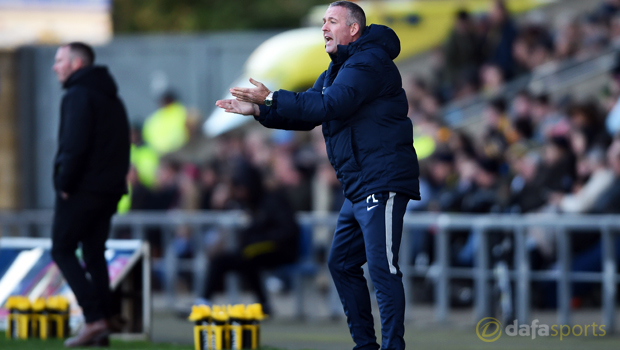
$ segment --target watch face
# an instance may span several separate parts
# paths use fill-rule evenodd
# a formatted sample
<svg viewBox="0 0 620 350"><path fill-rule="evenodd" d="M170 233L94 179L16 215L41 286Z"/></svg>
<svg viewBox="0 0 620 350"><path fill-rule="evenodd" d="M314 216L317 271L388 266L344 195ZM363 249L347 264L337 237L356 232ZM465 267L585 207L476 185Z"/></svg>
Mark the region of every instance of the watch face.
<svg viewBox="0 0 620 350"><path fill-rule="evenodd" d="M265 106L270 107L272 104L272 100L270 99L271 100L266 100L264 101L265 105Z"/></svg>

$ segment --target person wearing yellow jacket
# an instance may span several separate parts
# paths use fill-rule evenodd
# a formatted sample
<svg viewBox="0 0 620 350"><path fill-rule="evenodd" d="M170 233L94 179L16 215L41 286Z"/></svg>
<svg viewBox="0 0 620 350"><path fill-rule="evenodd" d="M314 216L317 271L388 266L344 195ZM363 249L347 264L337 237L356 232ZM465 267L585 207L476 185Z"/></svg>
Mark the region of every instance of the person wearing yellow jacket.
<svg viewBox="0 0 620 350"><path fill-rule="evenodd" d="M160 108L156 111L145 121L142 132L144 142L161 155L175 151L181 148L189 140L189 133L186 125L187 115L186 109L182 104L178 102L176 96L171 92L165 92L160 100Z"/></svg>

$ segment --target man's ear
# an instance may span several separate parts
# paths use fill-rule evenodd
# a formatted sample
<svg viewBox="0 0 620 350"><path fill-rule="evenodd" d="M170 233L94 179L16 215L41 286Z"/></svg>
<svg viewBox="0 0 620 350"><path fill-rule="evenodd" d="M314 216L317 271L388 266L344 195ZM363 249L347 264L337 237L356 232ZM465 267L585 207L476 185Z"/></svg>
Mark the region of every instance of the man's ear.
<svg viewBox="0 0 620 350"><path fill-rule="evenodd" d="M350 33L352 37L354 37L359 34L360 30L360 27L358 23L353 23L350 27Z"/></svg>
<svg viewBox="0 0 620 350"><path fill-rule="evenodd" d="M72 58L71 63L71 67L73 71L75 71L85 66L82 58L78 56L76 56Z"/></svg>

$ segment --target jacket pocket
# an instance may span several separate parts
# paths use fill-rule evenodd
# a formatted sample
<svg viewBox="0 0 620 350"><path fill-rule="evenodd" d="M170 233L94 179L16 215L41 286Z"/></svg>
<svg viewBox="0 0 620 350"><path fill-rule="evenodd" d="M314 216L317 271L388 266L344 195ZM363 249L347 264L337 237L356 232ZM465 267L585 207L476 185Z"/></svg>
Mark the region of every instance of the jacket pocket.
<svg viewBox="0 0 620 350"><path fill-rule="evenodd" d="M353 128L349 128L349 136L351 151L353 162L355 166L358 171L362 169L361 168L359 160L359 149L358 149L354 134L355 134Z"/></svg>

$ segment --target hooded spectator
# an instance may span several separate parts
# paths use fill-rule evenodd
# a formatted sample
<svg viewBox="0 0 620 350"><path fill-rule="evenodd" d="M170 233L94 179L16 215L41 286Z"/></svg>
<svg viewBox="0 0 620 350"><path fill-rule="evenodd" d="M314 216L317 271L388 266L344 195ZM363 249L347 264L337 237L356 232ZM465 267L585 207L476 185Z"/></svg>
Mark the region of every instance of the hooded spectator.
<svg viewBox="0 0 620 350"><path fill-rule="evenodd" d="M489 17L490 21L490 27L484 39L484 53L486 56L486 61L500 67L504 77L511 79L514 76L515 66L513 55L513 46L518 33L517 29L503 0L494 0Z"/></svg>
<svg viewBox="0 0 620 350"><path fill-rule="evenodd" d="M478 69L480 62L480 39L475 31L474 25L471 20L469 13L465 10L459 10L456 15L456 23L444 47L445 55L445 59L448 81L453 86L457 86L468 80Z"/></svg>
<svg viewBox="0 0 620 350"><path fill-rule="evenodd" d="M217 290L222 288L225 274L230 271L236 271L240 273L263 306L265 313L272 314L271 305L268 300L260 278L260 271L296 261L298 256L299 240L299 227L296 221L294 212L285 195L265 189L261 174L258 169L243 161L239 161L233 166L232 181L232 196L250 216L250 225L239 233L239 246L234 251L221 253L211 258L204 297L208 303Z"/></svg>

